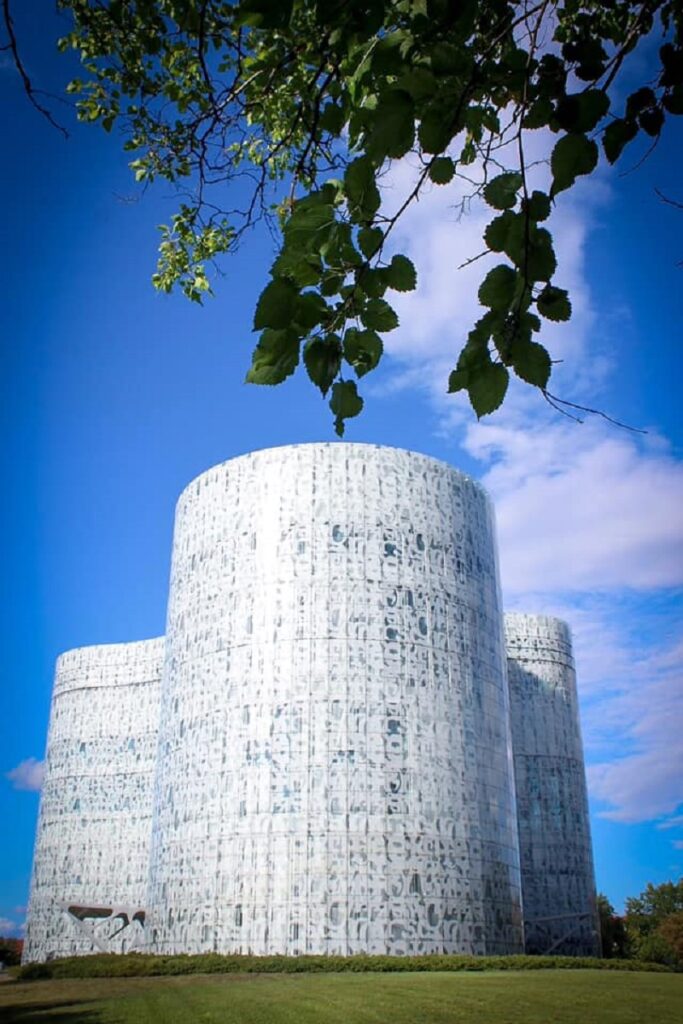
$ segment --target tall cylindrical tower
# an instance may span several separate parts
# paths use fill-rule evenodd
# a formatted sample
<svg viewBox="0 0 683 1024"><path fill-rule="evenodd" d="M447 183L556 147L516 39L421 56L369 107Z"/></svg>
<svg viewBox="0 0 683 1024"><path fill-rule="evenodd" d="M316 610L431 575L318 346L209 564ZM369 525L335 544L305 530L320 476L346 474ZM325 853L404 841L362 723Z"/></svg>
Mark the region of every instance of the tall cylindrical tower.
<svg viewBox="0 0 683 1024"><path fill-rule="evenodd" d="M518 815L526 952L578 955L599 955L599 944L594 877L585 774L571 636L566 623L547 616L509 614L505 616L511 710L511 721Z"/></svg>
<svg viewBox="0 0 683 1024"><path fill-rule="evenodd" d="M230 951L273 953L439 952L506 953L522 949L518 851L494 527L488 501L481 487L443 463L404 451L357 444L312 444L262 451L217 466L195 480L182 494L177 507L163 684L148 915L151 949L159 952Z"/></svg>
<svg viewBox="0 0 683 1024"><path fill-rule="evenodd" d="M24 962L99 951L91 936L104 938L121 927L121 919L95 927L96 915L79 921L79 909L88 911L125 906L144 908L148 873L153 782L156 759L160 680L164 640L86 647L68 651L57 660L47 748L46 767L36 838ZM140 938L138 926L122 930L113 950L126 949L132 937Z"/></svg>

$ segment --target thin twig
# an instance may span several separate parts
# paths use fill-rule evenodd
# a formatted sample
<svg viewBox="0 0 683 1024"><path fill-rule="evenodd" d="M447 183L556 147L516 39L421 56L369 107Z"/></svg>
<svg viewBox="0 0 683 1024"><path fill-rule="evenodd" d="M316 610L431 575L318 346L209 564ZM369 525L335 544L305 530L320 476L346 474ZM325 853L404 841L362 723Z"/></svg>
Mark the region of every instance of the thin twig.
<svg viewBox="0 0 683 1024"><path fill-rule="evenodd" d="M458 266L456 270L461 270L467 267L480 259L485 256L490 254L491 250L487 248L481 252L477 255L469 258Z"/></svg>
<svg viewBox="0 0 683 1024"><path fill-rule="evenodd" d="M566 400L554 395L545 389L541 389L544 397L550 404L557 408L554 403L589 414L598 416L618 427L639 434L646 434L649 432L641 428L637 428L622 422L608 415L604 411ZM564 409L557 409L567 415L571 415ZM574 416L570 417L582 423L584 421Z"/></svg>
<svg viewBox="0 0 683 1024"><path fill-rule="evenodd" d="M655 187L654 190L658 197L665 203L672 206L677 209L683 210L683 203L666 196L667 195L663 194L659 188Z"/></svg>
<svg viewBox="0 0 683 1024"><path fill-rule="evenodd" d="M542 390L543 397L550 406L558 412L577 423L583 424L584 420L572 414L561 408L549 394L546 390Z"/></svg>
<svg viewBox="0 0 683 1024"><path fill-rule="evenodd" d="M11 52L16 69L22 81L25 93L29 101L38 112L56 129L66 138L68 138L68 131L56 121L49 110L41 105L36 98L36 92L27 73L20 56L12 18L10 10L10 0L2 0L4 21L8 36L9 42L7 47Z"/></svg>

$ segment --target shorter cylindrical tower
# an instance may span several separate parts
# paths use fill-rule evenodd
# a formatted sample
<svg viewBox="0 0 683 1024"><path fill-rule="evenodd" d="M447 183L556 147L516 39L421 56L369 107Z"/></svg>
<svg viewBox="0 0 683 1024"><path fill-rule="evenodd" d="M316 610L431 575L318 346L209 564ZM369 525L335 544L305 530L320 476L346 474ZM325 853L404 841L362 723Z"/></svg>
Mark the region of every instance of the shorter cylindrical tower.
<svg viewBox="0 0 683 1024"><path fill-rule="evenodd" d="M571 638L568 626L560 620L545 616L510 614L505 616L511 713L511 726L516 787L526 952L540 954L599 955L599 943L594 876L584 764Z"/></svg>
<svg viewBox="0 0 683 1024"><path fill-rule="evenodd" d="M124 907L144 910L149 856L153 780L156 757L160 683L164 638L140 642L86 647L68 651L57 660L46 759L46 768L36 840L24 962L96 952L124 922L99 919L92 911ZM117 943L104 947L119 951L128 948L132 939L139 939L139 927L123 928Z"/></svg>

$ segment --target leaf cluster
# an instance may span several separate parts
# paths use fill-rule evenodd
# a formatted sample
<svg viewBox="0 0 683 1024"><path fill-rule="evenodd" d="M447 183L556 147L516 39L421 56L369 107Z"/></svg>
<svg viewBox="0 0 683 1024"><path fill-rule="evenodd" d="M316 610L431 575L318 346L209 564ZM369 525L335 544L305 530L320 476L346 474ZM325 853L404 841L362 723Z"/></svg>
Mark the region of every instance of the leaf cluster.
<svg viewBox="0 0 683 1024"><path fill-rule="evenodd" d="M541 337L547 325L571 319L571 299L559 283L550 214L566 192L597 169L601 152L613 164L638 135L657 142L669 117L683 113L683 14L674 0L543 0L528 4L497 0L152 0L58 1L73 23L60 45L79 52L85 75L70 84L82 120L122 129L136 180L145 185L162 177L182 195L179 213L163 228L155 286L167 292L177 285L195 302L210 290L206 263L236 248L248 227L265 218L278 238L278 252L253 317L258 339L246 380L257 384L278 385L302 363L311 381L329 401L337 432L364 407L356 381L379 366L384 336L399 326L391 295L417 288L417 271L406 255L396 252L391 235L408 208L429 188L450 188L456 202L467 179L492 210L483 243L499 260L485 275L478 294L483 313L465 339L453 338L457 356L447 390L466 392L478 417L494 411L504 399L512 374L545 393L553 364ZM655 32L660 36L658 68L617 110L613 109L613 84L642 41ZM417 169L415 182L390 214L383 198L383 176L392 162L410 156ZM534 189L529 179L528 137L540 129L554 137L546 184Z"/></svg>

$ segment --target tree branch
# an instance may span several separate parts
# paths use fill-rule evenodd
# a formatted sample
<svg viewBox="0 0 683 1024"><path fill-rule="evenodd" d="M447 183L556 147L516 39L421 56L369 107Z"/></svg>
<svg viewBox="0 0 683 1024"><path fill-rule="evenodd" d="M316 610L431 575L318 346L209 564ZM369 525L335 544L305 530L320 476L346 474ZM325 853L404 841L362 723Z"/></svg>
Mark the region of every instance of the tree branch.
<svg viewBox="0 0 683 1024"><path fill-rule="evenodd" d="M547 402L559 411L580 423L585 421L574 415L559 407L564 406L568 408L592 415L596 415L604 419L608 422L620 428L636 433L647 435L648 431L641 428L637 428L620 421L610 416L601 410L593 408L566 400L552 394L546 389L542 389L543 396Z"/></svg>
<svg viewBox="0 0 683 1024"><path fill-rule="evenodd" d="M3 14L4 21L9 41L7 49L11 52L15 67L22 81L25 94L32 105L48 122L66 138L68 138L68 131L55 120L50 111L39 102L36 97L37 91L33 86L20 56L13 21L10 10L10 0L2 0Z"/></svg>

